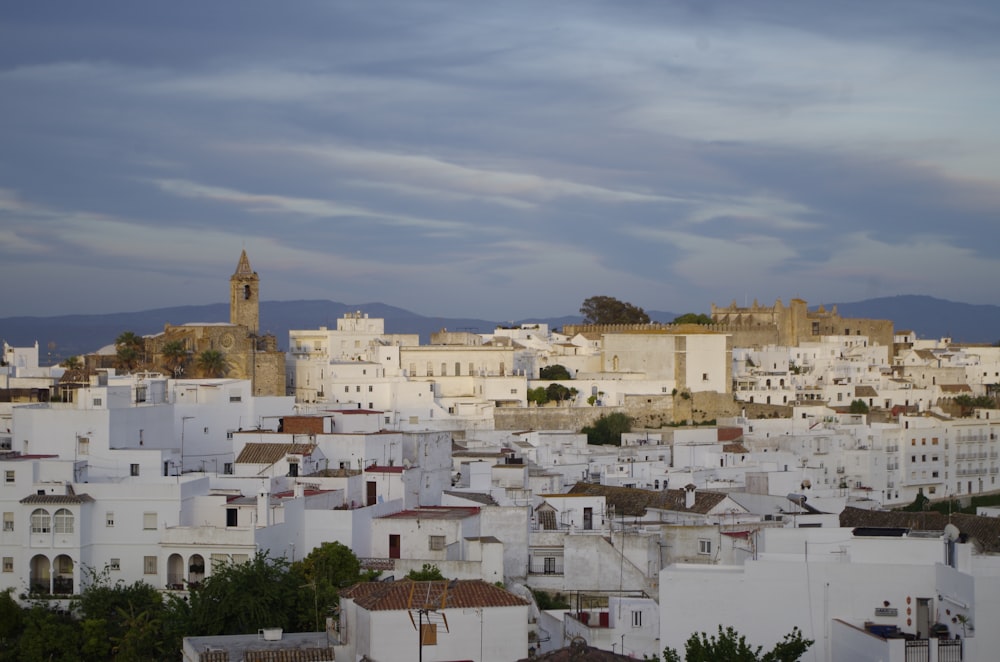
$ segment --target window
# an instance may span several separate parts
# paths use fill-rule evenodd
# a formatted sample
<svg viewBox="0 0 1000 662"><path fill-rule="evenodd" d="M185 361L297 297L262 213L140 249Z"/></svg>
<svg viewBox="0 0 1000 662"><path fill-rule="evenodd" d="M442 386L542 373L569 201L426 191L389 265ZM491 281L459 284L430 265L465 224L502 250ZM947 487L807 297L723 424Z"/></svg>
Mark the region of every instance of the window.
<svg viewBox="0 0 1000 662"><path fill-rule="evenodd" d="M115 527L115 519L114 512L108 511L106 514L106 527Z"/></svg>
<svg viewBox="0 0 1000 662"><path fill-rule="evenodd" d="M140 475L140 465L136 463L130 464L130 475L135 477Z"/></svg>
<svg viewBox="0 0 1000 662"><path fill-rule="evenodd" d="M50 516L47 510L41 509L37 509L31 513L31 532L34 534L42 534L50 532Z"/></svg>
<svg viewBox="0 0 1000 662"><path fill-rule="evenodd" d="M634 610L632 612L632 627L637 628L642 627L642 611Z"/></svg>
<svg viewBox="0 0 1000 662"><path fill-rule="evenodd" d="M5 484L11 484L15 483L15 470L5 470Z"/></svg>
<svg viewBox="0 0 1000 662"><path fill-rule="evenodd" d="M144 568L144 574L157 574L157 556L144 556L144 560L143 564Z"/></svg>
<svg viewBox="0 0 1000 662"><path fill-rule="evenodd" d="M360 392L360 385L357 385L356 388L356 392Z"/></svg>
<svg viewBox="0 0 1000 662"><path fill-rule="evenodd" d="M556 574L555 557L544 557L544 574Z"/></svg>
<svg viewBox="0 0 1000 662"><path fill-rule="evenodd" d="M708 373L703 373L702 378L703 381L708 381L709 379L709 377Z"/></svg>
<svg viewBox="0 0 1000 662"><path fill-rule="evenodd" d="M712 553L711 548L711 540L707 539L698 539L698 553L700 554L707 555Z"/></svg>
<svg viewBox="0 0 1000 662"><path fill-rule="evenodd" d="M2 571L5 573L9 573L13 572L13 557L3 557L2 566Z"/></svg>
<svg viewBox="0 0 1000 662"><path fill-rule="evenodd" d="M54 532L58 534L72 534L74 531L74 517L71 511L62 507L54 513Z"/></svg>
<svg viewBox="0 0 1000 662"><path fill-rule="evenodd" d="M368 392L373 392L373 387L374 386L370 385L368 387Z"/></svg>
<svg viewBox="0 0 1000 662"><path fill-rule="evenodd" d="M244 564L249 562L249 555L245 554L231 554L231 560L233 564Z"/></svg>
<svg viewBox="0 0 1000 662"><path fill-rule="evenodd" d="M238 508L226 508L226 527L234 527L238 526Z"/></svg>
<svg viewBox="0 0 1000 662"><path fill-rule="evenodd" d="M938 445L939 443L939 438L935 437L933 438L932 439L932 445Z"/></svg>
<svg viewBox="0 0 1000 662"><path fill-rule="evenodd" d="M349 386L346 386L345 384L344 391L345 393L349 393Z"/></svg>
<svg viewBox="0 0 1000 662"><path fill-rule="evenodd" d="M233 474L233 463L228 462L223 464L223 473L227 475L229 475Z"/></svg>
<svg viewBox="0 0 1000 662"><path fill-rule="evenodd" d="M157 530L157 514L154 512L145 512L143 515L143 530Z"/></svg>
<svg viewBox="0 0 1000 662"><path fill-rule="evenodd" d="M93 405L94 407L98 407L102 406L102 399L100 398L93 398Z"/></svg>
<svg viewBox="0 0 1000 662"><path fill-rule="evenodd" d="M238 403L242 402L242 398L241 394L234 394L236 395L231 394L229 398L229 402L232 403Z"/></svg>
<svg viewBox="0 0 1000 662"><path fill-rule="evenodd" d="M3 532L10 532L14 531L14 512L3 512Z"/></svg>
<svg viewBox="0 0 1000 662"><path fill-rule="evenodd" d="M445 536L441 535L432 535L428 537L429 541L429 550L435 551L439 551L445 549Z"/></svg>
<svg viewBox="0 0 1000 662"><path fill-rule="evenodd" d="M211 567L215 568L221 565L227 564L229 561L229 557L225 554L220 554L214 553L210 555L210 559Z"/></svg>
<svg viewBox="0 0 1000 662"><path fill-rule="evenodd" d="M114 571L120 571L120 558L111 558L109 562L109 570Z"/></svg>
<svg viewBox="0 0 1000 662"><path fill-rule="evenodd" d="M234 431L232 430L227 430L226 437L227 440L232 440L234 437Z"/></svg>

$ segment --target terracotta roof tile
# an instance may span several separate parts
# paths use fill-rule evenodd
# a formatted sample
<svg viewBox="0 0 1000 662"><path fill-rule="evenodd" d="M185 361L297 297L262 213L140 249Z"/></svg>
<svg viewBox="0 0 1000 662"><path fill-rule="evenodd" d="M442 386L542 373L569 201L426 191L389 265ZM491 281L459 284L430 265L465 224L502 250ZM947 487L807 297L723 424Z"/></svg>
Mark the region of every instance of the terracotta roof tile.
<svg viewBox="0 0 1000 662"><path fill-rule="evenodd" d="M358 606L369 611L381 611L423 608L446 609L465 609L483 607L527 606L525 600L501 587L479 580L459 580L419 581L404 579L396 582L369 582L357 584L341 592L341 596L353 599Z"/></svg>
<svg viewBox="0 0 1000 662"><path fill-rule="evenodd" d="M728 496L724 493L696 490L694 507L685 508L686 496L684 490L672 489L659 491L620 487L607 486L590 483L579 482L568 493L573 494L585 494L595 496L604 496L608 505L614 506L617 514L629 516L643 516L648 508L704 514L709 512Z"/></svg>
<svg viewBox="0 0 1000 662"><path fill-rule="evenodd" d="M249 443L244 446L236 460L237 463L254 464L271 464L279 461L287 455L311 455L316 446L312 444L278 443Z"/></svg>

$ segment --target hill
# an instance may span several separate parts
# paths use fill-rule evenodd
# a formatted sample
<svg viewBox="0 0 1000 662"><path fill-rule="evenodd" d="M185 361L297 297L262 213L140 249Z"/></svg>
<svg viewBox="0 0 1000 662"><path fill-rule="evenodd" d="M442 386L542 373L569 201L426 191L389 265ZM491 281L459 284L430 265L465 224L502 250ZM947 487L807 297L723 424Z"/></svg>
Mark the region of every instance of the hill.
<svg viewBox="0 0 1000 662"><path fill-rule="evenodd" d="M0 338L15 346L29 346L39 341L41 363L57 362L69 356L93 352L112 343L117 335L128 329L143 336L160 332L166 323L226 322L229 318L229 304L175 307L123 313L42 317L10 317L0 319ZM262 301L261 306L262 332L275 334L280 347L286 347L289 329L313 329L323 326L336 328L336 320L348 312L361 311L371 316L384 318L386 332L418 334L425 343L430 334L444 328L486 334L498 326L531 322L547 323L552 330L582 320L579 315L519 320L491 320L475 318L428 317L400 308L380 303L346 304L326 300ZM952 337L956 342L993 343L1000 339L1000 306L966 304L921 295L906 295L835 304L841 316L892 319L896 328L912 330L921 338ZM647 311L653 320L668 322L679 314L665 311Z"/></svg>

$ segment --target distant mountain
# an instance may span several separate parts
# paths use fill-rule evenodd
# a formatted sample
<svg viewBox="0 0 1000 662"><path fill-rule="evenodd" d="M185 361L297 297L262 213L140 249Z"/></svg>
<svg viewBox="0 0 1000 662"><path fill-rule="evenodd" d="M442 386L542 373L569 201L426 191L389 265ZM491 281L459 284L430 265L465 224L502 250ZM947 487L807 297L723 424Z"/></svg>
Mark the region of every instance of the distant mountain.
<svg viewBox="0 0 1000 662"><path fill-rule="evenodd" d="M229 304L211 304L207 305L175 307L125 313L44 317L13 317L0 319L0 339L14 346L29 346L39 341L41 363L58 362L69 356L90 353L112 343L121 332L129 330L141 335L160 333L166 324L227 322L229 318ZM337 320L346 313L359 311L372 317L385 319L386 333L418 334L425 343L431 334L444 328L454 331L464 330L476 333L489 333L502 324L520 324L521 320L503 321L468 318L425 317L407 310L380 303L346 304L325 300L302 300L298 301L266 301L261 303L261 332L275 334L280 347L287 347L289 329L315 329L321 326L336 328ZM554 329L567 324L581 322L579 315L542 319L535 318L523 321L545 323Z"/></svg>
<svg viewBox="0 0 1000 662"><path fill-rule="evenodd" d="M967 304L921 295L902 295L837 304L838 313L844 317L891 319L896 330L913 330L919 338L934 338L951 337L955 342L968 343L994 343L1000 340L1000 306ZM828 310L831 304L825 304Z"/></svg>
<svg viewBox="0 0 1000 662"><path fill-rule="evenodd" d="M15 346L31 346L37 339L40 347L40 360L44 363L57 362L69 356L93 352L111 343L123 331L130 330L142 336L161 332L166 324L225 322L230 318L228 303L166 308L126 313L45 317L12 317L0 319L0 338ZM490 320L474 318L425 317L410 311L380 303L346 304L325 300L261 302L261 331L276 335L280 347L287 347L289 329L336 328L337 320L349 312L360 311L372 317L384 318L386 332L418 334L425 343L431 334L444 328L454 331L464 330L476 333L489 333L498 326L531 322L546 323L552 329L582 322L579 315L519 320ZM951 337L958 342L995 342L1000 339L1000 306L958 303L926 296L908 295L826 305L836 305L840 314L846 317L892 319L896 328L912 330L921 338ZM665 311L647 311L653 321L671 322L679 314Z"/></svg>

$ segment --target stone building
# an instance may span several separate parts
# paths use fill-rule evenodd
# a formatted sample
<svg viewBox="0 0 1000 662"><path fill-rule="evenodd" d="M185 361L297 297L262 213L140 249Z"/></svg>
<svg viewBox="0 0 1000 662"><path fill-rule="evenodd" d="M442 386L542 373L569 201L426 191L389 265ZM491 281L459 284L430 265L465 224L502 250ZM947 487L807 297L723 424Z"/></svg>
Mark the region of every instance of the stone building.
<svg viewBox="0 0 1000 662"><path fill-rule="evenodd" d="M163 333L145 338L145 352L151 369L158 369L177 377L224 377L251 380L254 396L283 396L285 392L285 353L279 350L276 338L270 334L259 335L259 276L251 267L245 250L243 249L236 269L230 280L230 323L189 323L178 325L166 324ZM219 374L204 374L198 367L198 356L208 350L215 350L223 354L224 362ZM186 349L186 356L176 360L164 354L164 347L175 341L180 341Z"/></svg>

